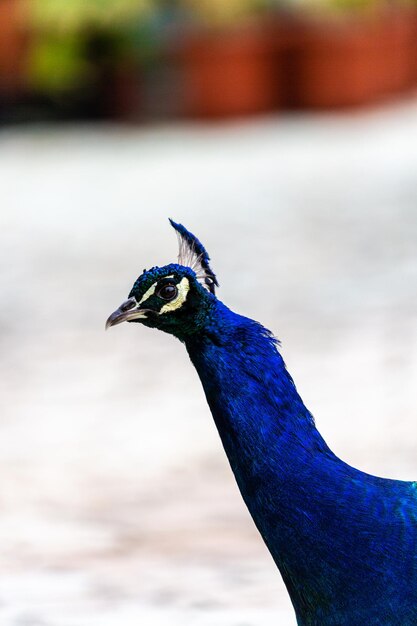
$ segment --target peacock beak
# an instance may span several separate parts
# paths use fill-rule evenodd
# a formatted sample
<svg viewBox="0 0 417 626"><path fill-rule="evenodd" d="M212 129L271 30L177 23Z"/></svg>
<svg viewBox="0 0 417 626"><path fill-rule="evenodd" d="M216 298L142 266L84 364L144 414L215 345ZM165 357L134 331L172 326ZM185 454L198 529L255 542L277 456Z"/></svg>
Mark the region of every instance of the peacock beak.
<svg viewBox="0 0 417 626"><path fill-rule="evenodd" d="M110 315L106 322L105 326L106 330L110 327L122 323L122 322L140 318L146 318L146 311L143 309L139 309L137 301L133 298L131 298L126 301L115 311Z"/></svg>

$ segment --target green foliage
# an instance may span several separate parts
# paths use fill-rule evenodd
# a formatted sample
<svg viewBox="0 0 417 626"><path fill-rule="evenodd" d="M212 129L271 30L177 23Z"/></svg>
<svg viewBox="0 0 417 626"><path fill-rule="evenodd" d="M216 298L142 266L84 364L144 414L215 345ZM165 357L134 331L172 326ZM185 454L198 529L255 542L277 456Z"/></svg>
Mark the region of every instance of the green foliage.
<svg viewBox="0 0 417 626"><path fill-rule="evenodd" d="M297 0L296 4L298 8L313 11L317 10L322 13L343 13L345 14L361 12L370 12L389 5L389 0L306 0ZM403 0L399 0L400 3Z"/></svg>
<svg viewBox="0 0 417 626"><path fill-rule="evenodd" d="M152 0L29 0L29 7L26 13L26 19L34 33L28 67L28 81L36 90L46 93L64 93L81 87L89 81L94 74L94 63L103 63L116 65L121 61L131 59L136 62L143 57L149 57L151 45L146 26L152 14ZM88 58L89 43L98 38L101 42L101 49L95 59Z"/></svg>
<svg viewBox="0 0 417 626"><path fill-rule="evenodd" d="M81 39L72 35L60 36L49 35L38 39L33 46L28 62L28 81L36 90L47 93L53 93L67 91L79 86L83 82L88 79L89 67L83 55L83 45Z"/></svg>
<svg viewBox="0 0 417 626"><path fill-rule="evenodd" d="M29 19L35 27L43 31L55 31L71 33L77 33L89 28L112 30L123 24L127 24L131 19L139 19L148 15L151 11L153 4L152 0L32 0L30 4Z"/></svg>

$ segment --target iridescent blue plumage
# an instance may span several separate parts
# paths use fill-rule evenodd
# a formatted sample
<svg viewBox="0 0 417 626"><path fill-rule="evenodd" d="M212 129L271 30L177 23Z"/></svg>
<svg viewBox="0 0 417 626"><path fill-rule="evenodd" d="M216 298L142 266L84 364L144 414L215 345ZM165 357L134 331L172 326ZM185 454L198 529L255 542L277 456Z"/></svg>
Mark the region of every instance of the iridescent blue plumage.
<svg viewBox="0 0 417 626"><path fill-rule="evenodd" d="M112 315L111 324L120 322L120 315L131 321L139 321L172 333L183 341L200 378L225 450L243 498L284 579L300 626L415 626L417 621L417 489L414 483L379 478L354 469L335 456L321 437L288 372L271 333L256 322L232 312L200 284L194 271L177 264L151 270L137 281L131 294L136 304L154 284L156 290L136 309ZM177 292L167 313L163 289L167 282Z"/></svg>

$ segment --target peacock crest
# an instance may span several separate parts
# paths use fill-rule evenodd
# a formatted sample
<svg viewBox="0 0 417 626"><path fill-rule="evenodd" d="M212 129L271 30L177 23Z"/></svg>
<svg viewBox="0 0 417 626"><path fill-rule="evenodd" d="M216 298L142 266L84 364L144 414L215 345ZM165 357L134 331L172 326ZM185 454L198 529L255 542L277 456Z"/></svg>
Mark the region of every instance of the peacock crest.
<svg viewBox="0 0 417 626"><path fill-rule="evenodd" d="M175 222L171 219L168 219L175 230L177 235L179 245L178 264L190 268L195 272L198 282L211 293L215 294L215 287L219 286L216 276L209 264L210 258L205 248L199 240L181 224Z"/></svg>

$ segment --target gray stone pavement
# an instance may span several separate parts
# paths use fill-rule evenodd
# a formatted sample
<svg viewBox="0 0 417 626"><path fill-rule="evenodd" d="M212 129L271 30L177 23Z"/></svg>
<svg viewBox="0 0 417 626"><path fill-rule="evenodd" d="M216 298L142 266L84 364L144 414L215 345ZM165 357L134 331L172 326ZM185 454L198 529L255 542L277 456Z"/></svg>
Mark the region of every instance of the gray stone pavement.
<svg viewBox="0 0 417 626"><path fill-rule="evenodd" d="M241 501L196 376L181 345L166 335L126 324L104 334L104 319L124 299L141 268L176 260L176 239L167 221L168 215L185 224L207 245L221 284L218 294L231 308L261 321L281 338L284 358L326 441L344 460L374 474L417 480L417 101L410 102L355 115L269 118L228 125L189 125L138 129L125 127L61 127L3 130L0 136L0 286L0 624L7 626L264 626L296 624L284 587Z"/></svg>

